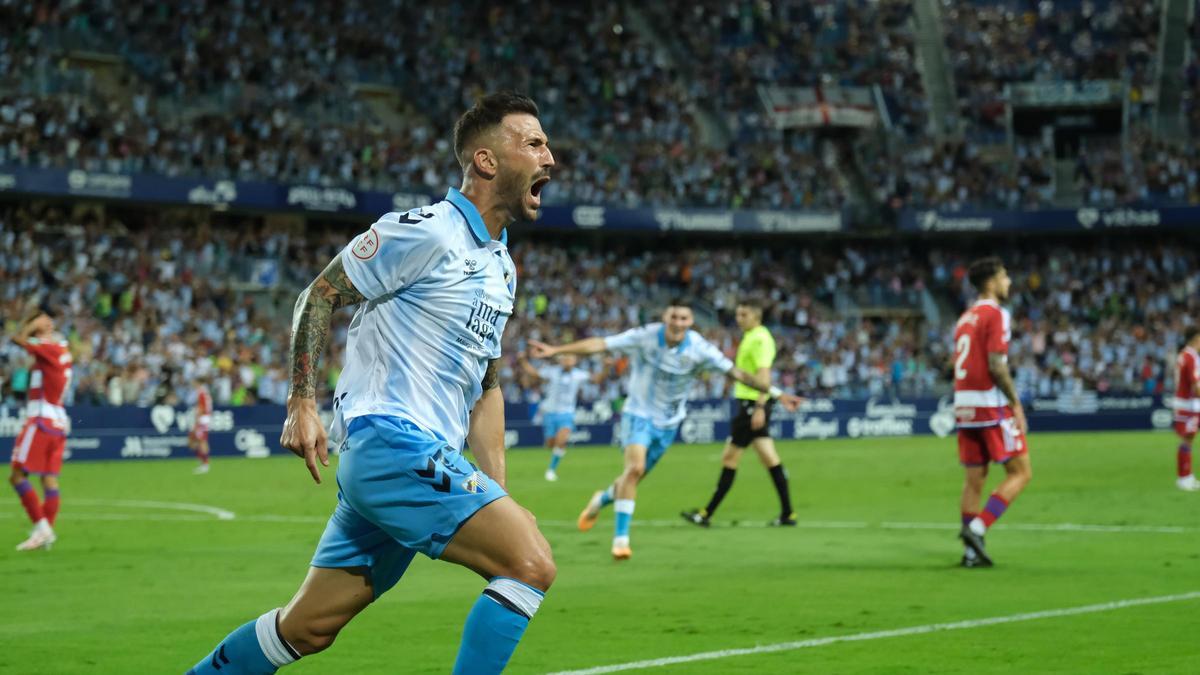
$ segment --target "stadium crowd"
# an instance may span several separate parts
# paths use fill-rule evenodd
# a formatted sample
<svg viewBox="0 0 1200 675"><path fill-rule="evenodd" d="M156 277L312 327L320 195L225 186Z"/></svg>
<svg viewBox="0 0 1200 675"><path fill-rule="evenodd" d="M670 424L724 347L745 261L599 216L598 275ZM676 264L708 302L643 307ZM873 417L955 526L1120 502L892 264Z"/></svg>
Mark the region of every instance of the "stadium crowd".
<svg viewBox="0 0 1200 675"><path fill-rule="evenodd" d="M536 92L560 162L545 202L622 205L837 209L846 193L823 158L817 134L774 130L764 115L755 88L762 83L878 85L901 142L897 149L863 151L861 160L881 203L892 198L904 206L1034 208L1049 205L1055 192L1053 152L1038 141L1019 141L1007 159L983 158L1003 117L1002 86L1011 81L1126 76L1138 87L1149 80L1157 28L1155 3L983 1L952 4L945 13L946 39L968 132L965 140L935 141L925 134L928 107L915 56L911 3L898 1L652 4L641 9L648 22L634 22L620 3L581 3L554 7L548 0L528 0L508 8L473 2L432 5L374 0L347 3L235 2L214 13L200 0L166 3L120 0L109 3L0 3L0 164L70 167L437 193L458 171L448 146L448 121L486 87L511 87ZM1192 147L1131 138L1122 146L1095 144L1080 154L1074 176L1086 204L1107 205L1153 200L1200 203L1200 157ZM64 56L77 44L117 54L129 65L120 88L103 87ZM358 94L359 83L385 83L401 94L396 116L383 115ZM699 141L706 115L732 135L727 147L708 147ZM504 37L464 48L457 35L477 31Z"/></svg>
<svg viewBox="0 0 1200 675"><path fill-rule="evenodd" d="M209 376L218 405L285 401L288 312L295 295L355 233L347 227L310 228L301 233L236 219L222 223L149 215L120 217L97 212L11 206L0 212L0 303L9 334L33 297L53 309L76 357L69 401L95 405L188 402L196 379ZM950 325L971 295L964 275L969 256L948 248L901 243L885 247L845 241L763 248L737 242L695 249L680 241L656 245L611 241L600 249L574 240L550 241L516 238L513 251L521 281L515 313L506 332L504 382L511 401L537 397L514 363L531 338L558 341L610 334L656 319L659 308L676 295L695 299L699 330L731 355L739 337L731 315L741 297L758 295L768 308L764 319L779 343L778 375L781 385L811 395L933 395L947 390ZM1171 363L1184 326L1200 309L1200 261L1190 248L1167 238L1006 246L998 251L1013 274L1014 364L1018 386L1024 394L1043 396L1080 390L1162 392L1173 375ZM5 402L19 401L28 385L28 363L20 349L8 341L0 346L0 395ZM340 313L325 361L330 392L337 376L349 313ZM724 378L710 378L697 385L696 395L722 396ZM617 379L584 394L607 399L620 395Z"/></svg>

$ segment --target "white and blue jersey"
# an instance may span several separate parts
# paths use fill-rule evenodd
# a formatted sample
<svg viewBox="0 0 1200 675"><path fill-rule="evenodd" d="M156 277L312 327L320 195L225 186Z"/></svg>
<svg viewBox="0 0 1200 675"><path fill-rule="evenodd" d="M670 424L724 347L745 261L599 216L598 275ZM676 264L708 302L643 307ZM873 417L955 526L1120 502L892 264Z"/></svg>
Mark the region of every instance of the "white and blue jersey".
<svg viewBox="0 0 1200 675"><path fill-rule="evenodd" d="M579 368L567 370L557 365L550 365L539 368L538 373L543 382L543 397L538 409L542 418L543 432L546 438L556 435L560 429L574 430L574 420L580 388L591 379L587 372Z"/></svg>
<svg viewBox="0 0 1200 675"><path fill-rule="evenodd" d="M481 381L489 360L499 358L501 336L513 309L516 270L506 247L506 234L493 241L473 204L452 187L443 202L404 213L388 213L346 247L341 256L347 276L367 301L360 306L350 325L344 366L335 391L335 418L331 435L339 443L350 420L363 415L397 416L461 449L467 433L469 412L482 393Z"/></svg>
<svg viewBox="0 0 1200 675"><path fill-rule="evenodd" d="M626 400L622 413L624 417L638 417L647 420L655 427L662 429L677 427L686 415L686 405L695 376L706 370L727 373L734 368L733 362L697 332L689 330L682 341L673 347L666 345L664 326L660 323L654 323L605 338L605 345L608 350L624 353L631 357Z"/></svg>
<svg viewBox="0 0 1200 675"><path fill-rule="evenodd" d="M543 382L543 396L539 408L542 412L559 414L568 413L573 415L576 409L580 389L585 384L590 381L591 377L587 372L579 368L574 368L568 371L557 365L540 367L538 374Z"/></svg>
<svg viewBox="0 0 1200 675"><path fill-rule="evenodd" d="M369 567L376 597L396 583L417 551L437 559L464 521L487 504L507 494L497 482L477 469L461 454L469 425L469 412L482 394L481 382L489 360L499 358L502 332L513 307L516 272L505 245L505 234L493 241L473 203L453 188L443 202L404 213L389 213L354 240L340 255L349 279L365 298L349 328L345 365L337 383L332 435L342 446L337 469L338 503L314 554L312 566L330 568Z"/></svg>
<svg viewBox="0 0 1200 675"><path fill-rule="evenodd" d="M542 382L542 390L541 403L538 407L538 412L541 416L541 433L547 438L558 434L560 428L575 432L575 409L580 399L580 388L593 378L584 370L576 368L565 370L559 365L547 365L537 370Z"/></svg>

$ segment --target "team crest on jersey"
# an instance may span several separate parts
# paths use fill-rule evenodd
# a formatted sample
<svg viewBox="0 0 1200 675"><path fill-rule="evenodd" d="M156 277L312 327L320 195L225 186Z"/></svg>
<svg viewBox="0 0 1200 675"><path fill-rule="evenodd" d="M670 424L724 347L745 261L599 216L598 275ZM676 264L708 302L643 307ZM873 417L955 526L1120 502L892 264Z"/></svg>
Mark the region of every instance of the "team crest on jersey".
<svg viewBox="0 0 1200 675"><path fill-rule="evenodd" d="M354 244L352 249L354 256L362 260L367 260L373 257L377 253L379 246L379 240L378 235L372 227L371 229L361 235Z"/></svg>
<svg viewBox="0 0 1200 675"><path fill-rule="evenodd" d="M461 485L467 493L478 494L486 492L488 488L487 479L475 470Z"/></svg>

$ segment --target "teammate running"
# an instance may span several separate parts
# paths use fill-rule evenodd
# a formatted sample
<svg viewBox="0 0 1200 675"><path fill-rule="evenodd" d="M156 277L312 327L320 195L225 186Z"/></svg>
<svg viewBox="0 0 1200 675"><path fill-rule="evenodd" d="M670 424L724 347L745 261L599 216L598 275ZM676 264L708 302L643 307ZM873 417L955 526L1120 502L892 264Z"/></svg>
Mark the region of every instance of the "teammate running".
<svg viewBox="0 0 1200 675"><path fill-rule="evenodd" d="M954 404L958 430L959 458L966 471L961 504L962 527L960 536L966 546L961 564L966 567L992 566L992 561L985 549L984 534L1028 484L1032 474L1026 439L1028 424L1008 367L1007 353L1010 336L1010 314L998 304L1008 299L1011 280L999 258L990 257L973 262L968 269L969 280L979 293L978 299L958 320L954 337ZM1002 464L1007 474L980 512L979 508L990 461Z"/></svg>
<svg viewBox="0 0 1200 675"><path fill-rule="evenodd" d="M570 435L573 431L579 391L583 384L590 382L598 385L606 379L610 365L607 361L601 370L592 376L578 366L578 356L567 354L559 356L556 364L537 368L531 364L523 352L518 359L518 363L527 376L542 383L543 393L538 409L542 419L545 446L552 449L550 463L544 474L546 481L557 481L557 469L567 450Z"/></svg>
<svg viewBox="0 0 1200 675"><path fill-rule="evenodd" d="M630 531L638 484L655 466L673 442L680 424L686 415L686 405L695 377L703 371L717 371L777 399L791 412L801 404L801 398L783 392L766 378L755 377L738 368L713 345L692 329L694 318L690 303L674 299L664 312L662 322L635 328L614 336L588 338L560 346L553 346L530 340L534 357L547 358L561 354L593 354L609 351L623 352L631 356L628 396L622 412L624 459L624 470L608 488L595 493L579 518L580 530L590 530L604 506L615 503L616 521L611 553L616 560L631 558Z"/></svg>

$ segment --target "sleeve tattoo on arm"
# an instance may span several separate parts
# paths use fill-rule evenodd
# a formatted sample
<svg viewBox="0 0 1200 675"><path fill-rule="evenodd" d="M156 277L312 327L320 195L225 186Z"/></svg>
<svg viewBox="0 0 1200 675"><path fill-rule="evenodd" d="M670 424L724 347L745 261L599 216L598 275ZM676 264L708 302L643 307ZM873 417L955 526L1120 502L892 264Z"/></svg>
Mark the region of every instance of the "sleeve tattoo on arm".
<svg viewBox="0 0 1200 675"><path fill-rule="evenodd" d="M365 299L354 286L346 273L339 255L333 259L317 279L300 294L294 307L291 344L292 386L292 395L304 398L315 398L319 360L326 347L332 314L339 308L360 303Z"/></svg>
<svg viewBox="0 0 1200 675"><path fill-rule="evenodd" d="M499 386L499 359L494 359L489 361L487 369L481 381L482 390L486 392Z"/></svg>

